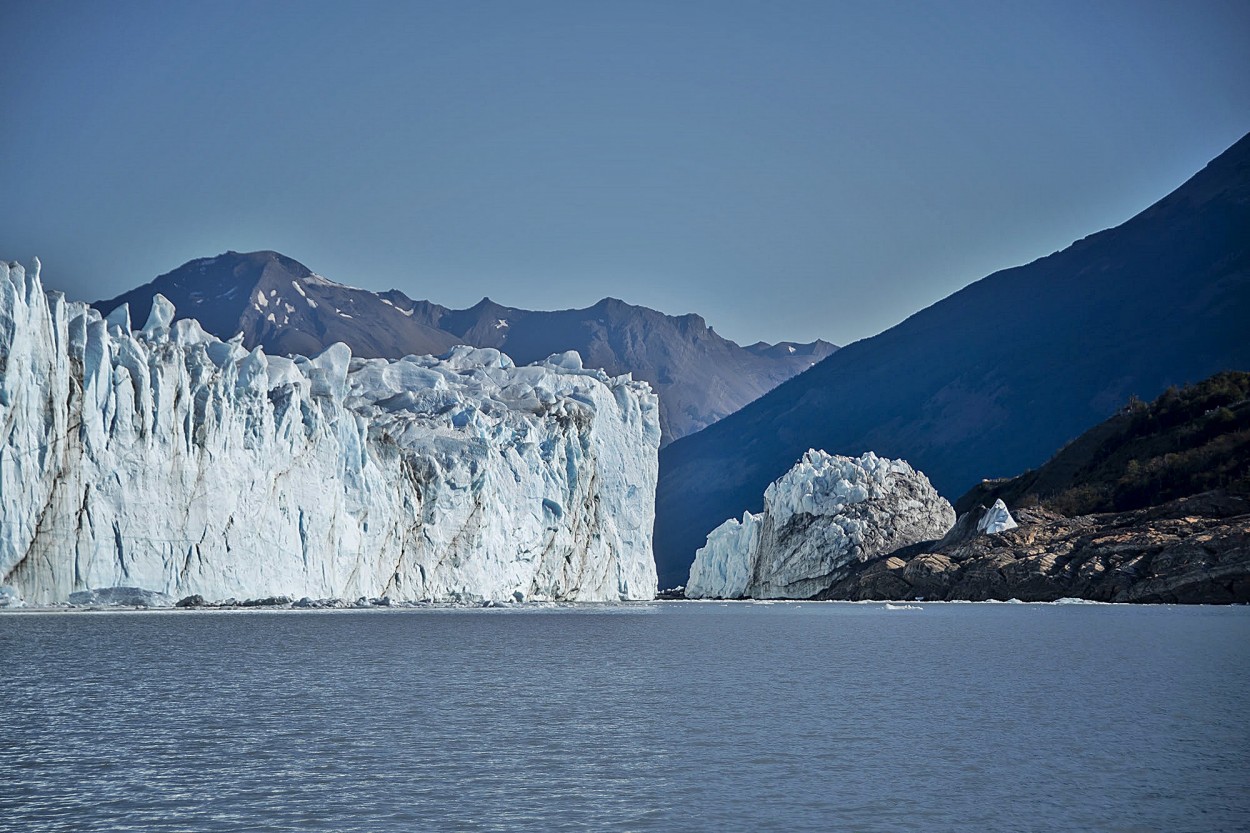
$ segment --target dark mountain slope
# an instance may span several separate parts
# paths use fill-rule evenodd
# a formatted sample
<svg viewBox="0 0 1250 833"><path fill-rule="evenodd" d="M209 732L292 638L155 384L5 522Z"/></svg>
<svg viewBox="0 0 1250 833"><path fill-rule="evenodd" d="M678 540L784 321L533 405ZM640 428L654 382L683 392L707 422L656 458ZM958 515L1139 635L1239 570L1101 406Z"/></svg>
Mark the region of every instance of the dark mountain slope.
<svg viewBox="0 0 1250 833"><path fill-rule="evenodd" d="M1111 414L1133 394L1152 398L1169 385L1202 379L1221 370L1250 368L1250 145L1248 135L1163 200L1117 228L1098 233L1028 265L998 272L923 310L885 333L849 346L730 417L663 450L657 510L656 551L662 585L684 582L695 550L714 526L747 510L758 510L763 489L810 447L855 455L867 450L908 459L948 495L958 495L984 477L1008 475L1041 463L1064 443Z"/></svg>
<svg viewBox="0 0 1250 833"><path fill-rule="evenodd" d="M964 600L1011 599L1048 602L1068 596L1106 602L1245 603L1250 600L1250 373L1228 371L1184 389L1170 388L1149 406L1137 400L1071 442L1041 467L1013 478L979 483L957 503L961 520L943 539L905 548L853 566L847 577L826 589L820 597L851 600L895 599ZM1009 504L1019 527L990 535L975 527L996 498Z"/></svg>
<svg viewBox="0 0 1250 833"><path fill-rule="evenodd" d="M1074 440L1041 467L1009 479L984 481L965 494L955 505L960 514L978 505L988 506L1000 498L1010 506L1041 506L1069 516L1138 510L1217 489L1250 497L1250 373L1229 371L1184 389L1170 388L1148 405L1138 400Z"/></svg>
<svg viewBox="0 0 1250 833"><path fill-rule="evenodd" d="M447 311L436 324L472 344L499 347L520 363L529 363L568 349L578 350L587 366L599 367L614 375L629 372L652 385L661 397L661 426L665 437L681 437L693 426L703 427L728 415L833 352L834 346L820 341L788 351L785 345L765 345L763 350L744 348L716 334L699 315L670 316L609 297L586 309L548 312L535 312L500 306L486 299L467 311Z"/></svg>
<svg viewBox="0 0 1250 833"><path fill-rule="evenodd" d="M453 310L425 301L415 301L398 291L375 293L327 281L292 259L274 252L232 253L193 261L128 293L94 305L106 314L121 303L130 303L132 319L142 325L156 292L172 300L180 317L196 317L207 330L224 339L242 331L247 346L262 346L272 354L315 354L339 340L359 356L397 358L410 354L440 354L457 344L499 348L523 365L569 349L579 352L587 366L598 367L614 375L629 373L653 385L660 397L661 425L666 442L704 427L738 409L838 349L828 342L739 345L718 335L697 314L676 317L608 298L587 309L541 312L505 307L485 299L467 310Z"/></svg>

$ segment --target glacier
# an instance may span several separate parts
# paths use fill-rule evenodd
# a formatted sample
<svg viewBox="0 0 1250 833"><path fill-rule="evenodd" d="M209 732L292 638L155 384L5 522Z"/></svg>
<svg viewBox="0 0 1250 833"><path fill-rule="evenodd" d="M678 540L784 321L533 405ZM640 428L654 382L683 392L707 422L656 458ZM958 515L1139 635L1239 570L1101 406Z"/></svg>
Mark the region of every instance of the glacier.
<svg viewBox="0 0 1250 833"><path fill-rule="evenodd" d="M763 511L728 520L709 534L705 546L697 551L685 591L687 598L814 599L848 573L849 566L913 543L940 538L955 524L955 510L932 486L926 477L903 460L883 458L870 451L855 459L810 449L794 466L765 490Z"/></svg>
<svg viewBox="0 0 1250 833"><path fill-rule="evenodd" d="M449 601L513 598L588 601L651 599L657 590L651 543L660 435L657 398L645 383L584 368L574 352L520 368L498 350L458 347L443 357L409 356L397 361L357 359L340 343L311 358L273 356L207 335L195 320L174 321L173 306L159 295L143 328L134 331L124 305L105 318L88 306L43 289L38 259L30 268L0 262L0 584L33 605L63 602L74 592L129 586L174 597L198 594L210 599L275 595Z"/></svg>

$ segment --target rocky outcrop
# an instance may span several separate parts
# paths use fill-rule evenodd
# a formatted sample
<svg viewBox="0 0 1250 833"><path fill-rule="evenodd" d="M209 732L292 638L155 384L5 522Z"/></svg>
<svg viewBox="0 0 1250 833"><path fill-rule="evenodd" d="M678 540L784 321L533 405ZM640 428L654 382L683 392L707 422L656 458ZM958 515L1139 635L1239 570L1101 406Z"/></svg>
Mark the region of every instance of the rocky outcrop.
<svg viewBox="0 0 1250 833"><path fill-rule="evenodd" d="M742 521L730 520L712 532L696 557L685 592L688 598L718 598L805 599L818 597L861 563L911 544L944 534L956 520L952 506L933 489L926 477L903 461L881 458L870 452L858 458L831 455L811 449L791 470L766 489L762 513L744 515Z"/></svg>
<svg viewBox="0 0 1250 833"><path fill-rule="evenodd" d="M44 290L35 269L0 263L0 580L31 604L59 603L92 588L136 587L177 598L356 597L457 601L523 597L581 601L650 599L657 589L651 542L659 433L656 396L642 383L584 368L574 352L521 368L497 350L457 347L441 358L357 359L340 343L311 358L280 358L208 335L194 320L176 321L174 307L158 294L143 330L133 330L125 305L103 318L94 310Z"/></svg>
<svg viewBox="0 0 1250 833"><path fill-rule="evenodd" d="M1218 603L1250 602L1250 499L1211 492L1132 512L1067 517L1039 507L1017 510L1018 527L991 534L959 535L959 530L994 512L981 506L962 516L953 534L916 552L896 553L861 565L823 594L823 598L857 600L992 600L1053 601L1064 597L1106 602Z"/></svg>

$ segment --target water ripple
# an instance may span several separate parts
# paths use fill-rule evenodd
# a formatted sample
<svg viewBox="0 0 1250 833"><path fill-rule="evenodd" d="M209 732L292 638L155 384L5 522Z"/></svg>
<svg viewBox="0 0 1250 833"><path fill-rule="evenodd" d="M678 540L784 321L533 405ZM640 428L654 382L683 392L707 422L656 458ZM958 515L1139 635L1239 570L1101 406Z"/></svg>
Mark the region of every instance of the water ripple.
<svg viewBox="0 0 1250 833"><path fill-rule="evenodd" d="M922 616L881 615L880 605L675 605L534 612L390 612L0 616L0 831L761 830L959 830L972 829L1239 830L1250 815L1250 736L1243 718L1250 706L1250 614L1237 610L926 605Z"/></svg>

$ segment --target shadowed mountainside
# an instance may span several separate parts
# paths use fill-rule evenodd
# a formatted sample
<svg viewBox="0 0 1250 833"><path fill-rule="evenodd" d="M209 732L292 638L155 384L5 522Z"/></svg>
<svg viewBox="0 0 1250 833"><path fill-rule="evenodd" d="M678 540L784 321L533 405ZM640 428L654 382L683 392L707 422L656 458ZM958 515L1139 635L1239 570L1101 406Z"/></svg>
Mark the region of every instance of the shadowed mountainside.
<svg viewBox="0 0 1250 833"><path fill-rule="evenodd" d="M910 461L947 495L958 495L983 478L1010 475L1041 463L1066 442L1116 411L1131 395L1154 397L1170 385L1200 380L1222 370L1250 368L1250 138L1246 136L1168 196L1120 226L1092 235L1033 263L991 274L873 338L852 344L733 415L662 451L655 548L662 587L684 582L694 554L709 531L728 518L759 509L764 489L810 448L854 456L868 450Z"/></svg>
<svg viewBox="0 0 1250 833"><path fill-rule="evenodd" d="M1067 597L1109 602L1244 603L1250 600L1250 373L1226 372L1184 389L1170 388L1148 406L1137 399L1119 413L1082 434L1042 466L1017 477L980 483L959 500L960 520L940 541L925 542L854 566L848 576L825 590L822 597L853 600L934 599L1051 601ZM1017 527L985 535L978 524L995 500L1002 500L1014 510Z"/></svg>
<svg viewBox="0 0 1250 833"><path fill-rule="evenodd" d="M990 506L997 498L1012 506L1041 506L1068 516L1137 510L1220 488L1250 497L1250 372L1225 372L1185 389L1170 388L1148 405L1136 400L1119 413L1081 435L1041 467L1010 479L982 481L956 502L956 510L962 513L978 505Z"/></svg>

